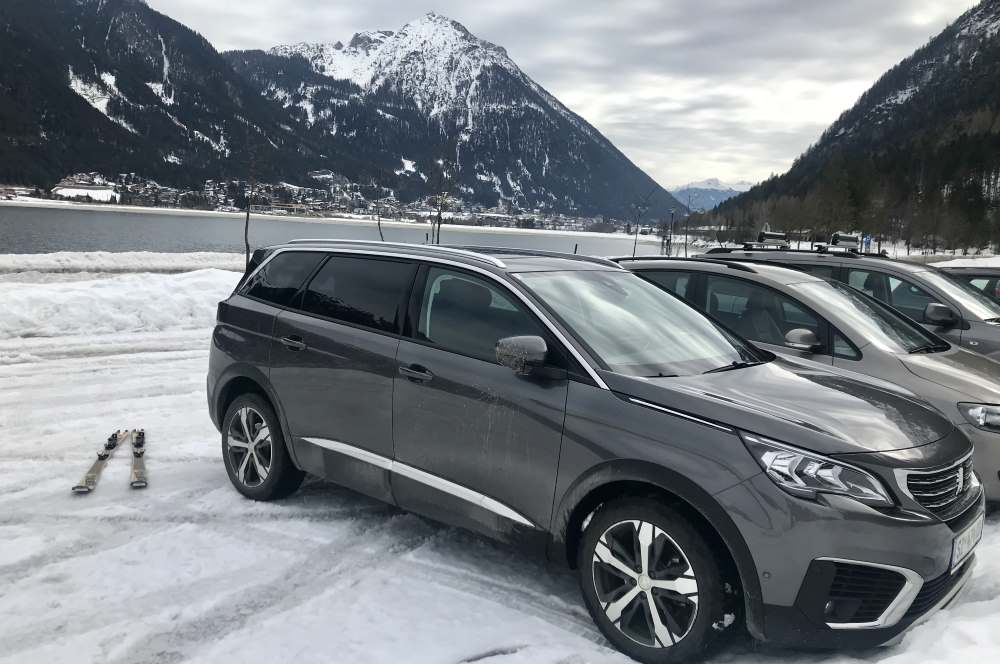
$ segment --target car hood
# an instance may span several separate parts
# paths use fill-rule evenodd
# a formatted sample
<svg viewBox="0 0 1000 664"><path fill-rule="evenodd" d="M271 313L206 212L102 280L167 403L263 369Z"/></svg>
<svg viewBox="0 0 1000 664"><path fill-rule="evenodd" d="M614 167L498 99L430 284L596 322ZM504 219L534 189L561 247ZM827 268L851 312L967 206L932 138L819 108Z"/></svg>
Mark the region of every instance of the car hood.
<svg viewBox="0 0 1000 664"><path fill-rule="evenodd" d="M824 454L895 451L920 446L939 440L952 432L953 426L947 419L924 403L878 386L872 381L840 375L821 369L779 359L747 368L709 374L668 378L641 378L606 372L601 374L611 389L619 393L718 423L760 434Z"/></svg>
<svg viewBox="0 0 1000 664"><path fill-rule="evenodd" d="M919 377L963 394L967 400L982 403L1000 404L1000 363L984 356L962 349L954 348L948 352L900 356L900 361L910 372Z"/></svg>

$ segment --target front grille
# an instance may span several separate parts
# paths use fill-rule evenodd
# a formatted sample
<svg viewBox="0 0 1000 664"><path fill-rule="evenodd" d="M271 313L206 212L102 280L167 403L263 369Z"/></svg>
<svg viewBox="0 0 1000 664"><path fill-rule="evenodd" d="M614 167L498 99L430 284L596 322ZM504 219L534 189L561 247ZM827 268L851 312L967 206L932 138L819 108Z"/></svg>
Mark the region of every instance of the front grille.
<svg viewBox="0 0 1000 664"><path fill-rule="evenodd" d="M907 473L906 486L910 494L919 504L938 515L945 513L956 503L966 495L973 484L973 463L971 457L944 470L932 471L911 471Z"/></svg>
<svg viewBox="0 0 1000 664"><path fill-rule="evenodd" d="M828 592L828 599L833 603L829 605L831 611L827 613L826 621L832 623L864 623L876 621L888 608L903 588L906 578L894 571L880 568L846 563L836 562L834 576Z"/></svg>
<svg viewBox="0 0 1000 664"><path fill-rule="evenodd" d="M973 562L969 560L953 573L947 572L936 578L925 582L905 615L908 619L918 617L930 609L946 595L950 592L964 575L968 566Z"/></svg>

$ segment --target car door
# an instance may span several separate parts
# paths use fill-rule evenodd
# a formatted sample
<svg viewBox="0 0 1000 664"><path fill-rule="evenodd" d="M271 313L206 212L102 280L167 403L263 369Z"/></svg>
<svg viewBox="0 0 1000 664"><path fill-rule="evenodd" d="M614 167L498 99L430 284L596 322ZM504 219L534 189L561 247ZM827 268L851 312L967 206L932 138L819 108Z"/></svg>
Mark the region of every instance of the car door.
<svg viewBox="0 0 1000 664"><path fill-rule="evenodd" d="M277 317L272 348L270 380L280 398L287 419L296 460L307 471L386 501L392 501L388 473L393 454L392 403L397 354L406 302L417 267L415 262L361 255L333 254L320 266L291 307Z"/></svg>
<svg viewBox="0 0 1000 664"><path fill-rule="evenodd" d="M548 363L560 369L566 366L564 355L543 325L515 294L489 277L451 267L427 266L421 272L410 303L409 337L400 342L392 414L395 455L393 493L402 507L504 539L512 539L537 527L546 527L550 517L562 437L568 384L565 370L546 377L520 376L496 362L495 347L500 338L533 334L544 338L550 348Z"/></svg>
<svg viewBox="0 0 1000 664"><path fill-rule="evenodd" d="M766 285L736 277L705 273L704 303L700 306L712 316L743 337L772 352L801 357L826 364L832 364L830 333L829 323L802 303ZM820 348L814 352L791 348L787 345L786 334L795 329L811 330L819 341Z"/></svg>

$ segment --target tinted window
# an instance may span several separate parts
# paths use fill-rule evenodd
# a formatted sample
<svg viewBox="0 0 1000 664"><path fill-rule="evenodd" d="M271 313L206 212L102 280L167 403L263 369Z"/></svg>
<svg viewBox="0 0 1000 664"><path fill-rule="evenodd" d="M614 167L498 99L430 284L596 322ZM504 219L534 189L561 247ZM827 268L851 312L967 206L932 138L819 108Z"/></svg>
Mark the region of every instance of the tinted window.
<svg viewBox="0 0 1000 664"><path fill-rule="evenodd" d="M823 335L823 326L815 316L799 303L773 289L752 282L715 275L707 275L707 311L735 331L750 340L777 345L785 345L785 335L793 329L810 329L821 339Z"/></svg>
<svg viewBox="0 0 1000 664"><path fill-rule="evenodd" d="M415 264L381 259L332 256L323 266L312 280L305 292L301 306L303 311L344 322L388 332L398 332L401 318L400 312L411 282Z"/></svg>
<svg viewBox="0 0 1000 664"><path fill-rule="evenodd" d="M643 271L638 273L643 277L655 284L683 298L687 298L687 291L691 278L691 274L674 271Z"/></svg>
<svg viewBox="0 0 1000 664"><path fill-rule="evenodd" d="M449 351L495 363L497 340L513 336L546 336L540 323L511 296L498 287L483 279L463 273L432 267L428 271L417 328L417 338Z"/></svg>
<svg viewBox="0 0 1000 664"><path fill-rule="evenodd" d="M315 267L326 256L319 252L282 252L264 265L247 283L244 293L249 296L284 306L289 304L292 298Z"/></svg>

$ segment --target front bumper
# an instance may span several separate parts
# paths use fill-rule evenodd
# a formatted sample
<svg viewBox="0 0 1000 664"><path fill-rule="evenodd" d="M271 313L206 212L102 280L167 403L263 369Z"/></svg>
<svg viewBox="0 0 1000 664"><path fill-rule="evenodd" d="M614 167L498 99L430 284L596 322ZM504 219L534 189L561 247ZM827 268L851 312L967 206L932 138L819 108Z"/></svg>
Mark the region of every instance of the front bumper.
<svg viewBox="0 0 1000 664"><path fill-rule="evenodd" d="M904 510L881 512L844 497L823 495L818 501L801 500L785 493L761 474L715 496L733 518L752 554L761 585L762 605L748 626L753 636L768 643L799 648L865 648L885 644L951 601L965 587L974 563L971 557L952 574L951 567L952 543L957 533L975 521L984 511L983 494L964 512L947 523L927 514ZM833 589L867 587L887 580L898 583L884 592L885 604L866 614L864 606L847 606L854 617L838 623L841 600Z"/></svg>

